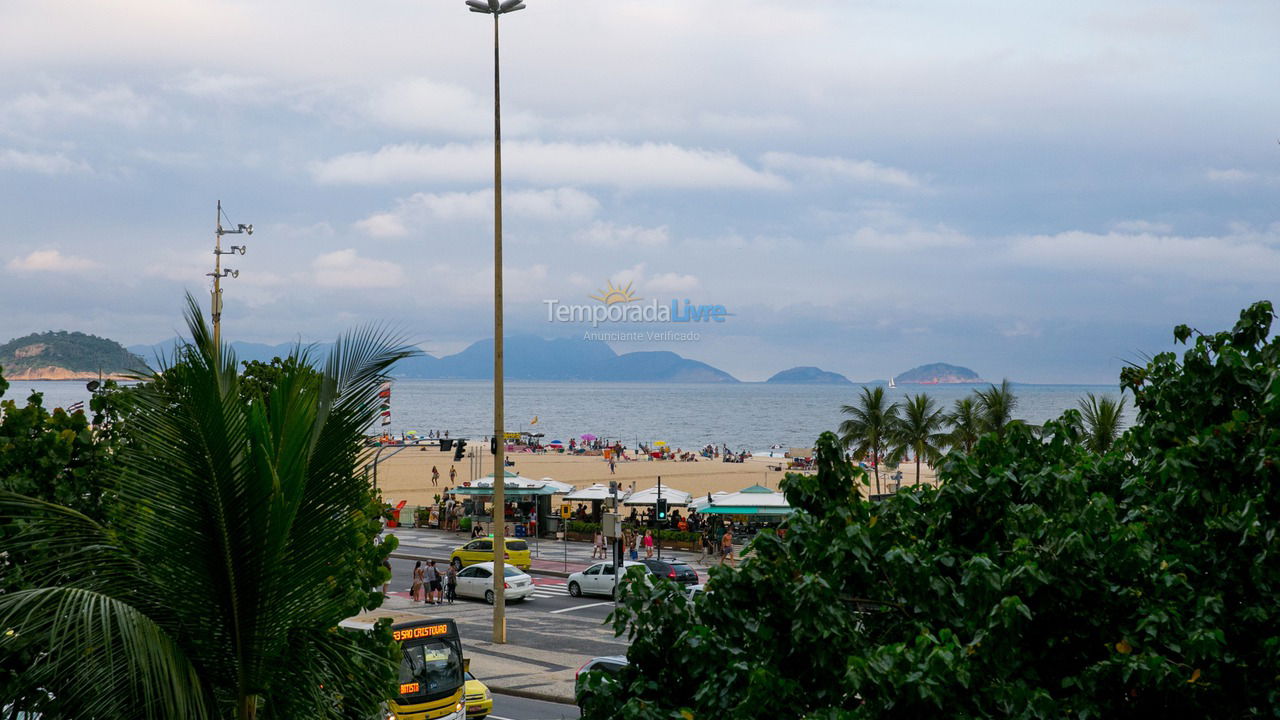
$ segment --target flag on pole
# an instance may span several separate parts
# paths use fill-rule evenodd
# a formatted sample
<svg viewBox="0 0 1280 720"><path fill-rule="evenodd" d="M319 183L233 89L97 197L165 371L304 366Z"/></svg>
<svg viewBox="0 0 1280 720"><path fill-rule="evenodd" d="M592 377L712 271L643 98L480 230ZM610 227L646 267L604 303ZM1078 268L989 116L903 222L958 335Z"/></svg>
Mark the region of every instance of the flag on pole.
<svg viewBox="0 0 1280 720"><path fill-rule="evenodd" d="M391 421L391 384L389 381L382 383L378 394L381 404L381 426L388 426Z"/></svg>
<svg viewBox="0 0 1280 720"><path fill-rule="evenodd" d="M74 413L78 411L83 411L84 407L84 401L77 401L67 406L66 410L69 414Z"/></svg>

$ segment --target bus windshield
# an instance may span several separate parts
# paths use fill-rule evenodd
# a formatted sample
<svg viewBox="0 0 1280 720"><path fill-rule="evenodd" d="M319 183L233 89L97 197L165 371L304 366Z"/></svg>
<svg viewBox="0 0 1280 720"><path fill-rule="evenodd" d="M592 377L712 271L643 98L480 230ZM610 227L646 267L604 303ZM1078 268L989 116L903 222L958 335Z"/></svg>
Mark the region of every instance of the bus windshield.
<svg viewBox="0 0 1280 720"><path fill-rule="evenodd" d="M437 638L423 642L402 646L402 660L399 673L400 695L405 698L424 695L435 695L457 689L462 681L463 665L460 649L456 640L449 638Z"/></svg>

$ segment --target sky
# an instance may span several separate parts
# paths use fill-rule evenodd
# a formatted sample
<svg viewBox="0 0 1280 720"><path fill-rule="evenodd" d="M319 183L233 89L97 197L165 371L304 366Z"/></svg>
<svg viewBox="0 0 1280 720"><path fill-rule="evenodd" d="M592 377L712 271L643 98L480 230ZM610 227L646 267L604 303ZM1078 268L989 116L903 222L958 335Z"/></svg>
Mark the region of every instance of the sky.
<svg viewBox="0 0 1280 720"><path fill-rule="evenodd" d="M754 381L795 365L814 365L866 381L939 360L970 367L987 379L1055 383L1114 383L1122 366L1170 348L1173 325L1222 330L1252 301L1276 298L1280 277L1280 42L1280 4L1271 0L1053 3L880 1L699 3L673 0L528 0L529 9L501 18L506 332L581 338L588 332L636 332L610 343L616 351L671 350ZM326 0L5 0L0 15L0 340L49 329L81 330L131 344L163 341L181 330L184 291L207 303L217 200L231 223L254 224L255 234L223 236L248 251L224 260L242 274L224 281L223 337L256 342L321 341L366 322L385 322L433 353L450 353L493 334L493 21L452 0L339 3ZM724 322L591 325L548 321L547 299L575 305L627 283L642 302L723 306Z"/></svg>

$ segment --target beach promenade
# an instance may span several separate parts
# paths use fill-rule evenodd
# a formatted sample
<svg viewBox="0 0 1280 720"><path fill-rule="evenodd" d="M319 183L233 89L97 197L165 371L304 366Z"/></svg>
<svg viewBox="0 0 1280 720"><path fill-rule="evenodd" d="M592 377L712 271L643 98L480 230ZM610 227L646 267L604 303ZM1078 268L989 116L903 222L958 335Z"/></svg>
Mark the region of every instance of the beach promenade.
<svg viewBox="0 0 1280 720"><path fill-rule="evenodd" d="M717 492L735 492L752 485L760 485L775 491L786 472L772 468L785 467L786 459L751 459L741 463L729 463L716 459L700 459L695 462L638 459L616 463L612 474L608 462L599 456L578 456L556 453L541 454L516 452L507 455L516 464L506 469L532 479L550 478L579 488L616 479L625 490L643 490L653 486L661 475L663 485L689 492L694 498ZM454 463L452 453L442 452L433 446L410 446L393 455L394 448L387 448L377 470L378 487L385 501L395 504L404 499L410 506L431 505L436 494L441 494L454 485L449 482L450 468L457 470L457 485L493 473L492 456L483 447L481 469L473 475L469 458ZM902 466L903 481L906 485L914 480L914 466ZM922 482L932 482L934 474L931 468L922 469ZM437 486L431 483L432 467L437 468L441 476ZM882 472L882 482L887 482L888 473Z"/></svg>

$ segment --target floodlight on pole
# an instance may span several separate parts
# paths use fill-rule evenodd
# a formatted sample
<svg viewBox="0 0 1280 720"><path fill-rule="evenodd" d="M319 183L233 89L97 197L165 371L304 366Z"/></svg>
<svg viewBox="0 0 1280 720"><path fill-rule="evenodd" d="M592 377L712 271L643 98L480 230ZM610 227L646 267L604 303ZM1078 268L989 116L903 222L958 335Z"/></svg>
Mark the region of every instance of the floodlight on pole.
<svg viewBox="0 0 1280 720"><path fill-rule="evenodd" d="M495 597L493 621L493 643L506 643L505 602L505 573L503 567L506 553L505 532L505 464L504 379L502 209L499 25L498 16L526 8L523 0L464 0L470 11L494 16L494 298L494 434L495 439L492 525L494 556L493 592Z"/></svg>
<svg viewBox="0 0 1280 720"><path fill-rule="evenodd" d="M238 234L253 235L253 224L232 224L228 221L228 227L223 227L224 214L219 200L217 204L217 211L215 237L215 269L206 275L213 278L213 287L211 293L211 315L214 346L217 351L220 347L220 323L222 307L222 290L219 281L225 277L238 278L239 270L223 270L221 260L222 255L246 254L247 246L234 245L228 250L222 250L221 237L228 234Z"/></svg>

